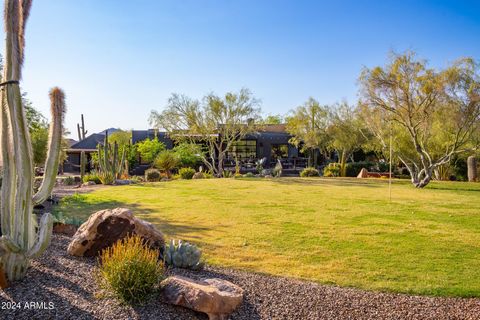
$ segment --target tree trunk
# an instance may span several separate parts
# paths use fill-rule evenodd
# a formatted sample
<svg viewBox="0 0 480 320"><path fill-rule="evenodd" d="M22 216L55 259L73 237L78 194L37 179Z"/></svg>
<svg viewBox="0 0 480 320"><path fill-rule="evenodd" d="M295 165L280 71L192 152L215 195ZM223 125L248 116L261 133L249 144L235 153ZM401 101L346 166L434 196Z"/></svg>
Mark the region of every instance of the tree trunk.
<svg viewBox="0 0 480 320"><path fill-rule="evenodd" d="M345 177L346 175L346 165L347 155L345 150L343 150L341 154L340 161L340 175L341 177Z"/></svg>
<svg viewBox="0 0 480 320"><path fill-rule="evenodd" d="M467 158L468 174L468 181L470 182L474 182L478 181L477 170L477 158L474 156L470 156Z"/></svg>
<svg viewBox="0 0 480 320"><path fill-rule="evenodd" d="M218 176L221 177L223 173L223 162L224 156L222 152L220 152L218 158L218 164L217 168L218 172Z"/></svg>

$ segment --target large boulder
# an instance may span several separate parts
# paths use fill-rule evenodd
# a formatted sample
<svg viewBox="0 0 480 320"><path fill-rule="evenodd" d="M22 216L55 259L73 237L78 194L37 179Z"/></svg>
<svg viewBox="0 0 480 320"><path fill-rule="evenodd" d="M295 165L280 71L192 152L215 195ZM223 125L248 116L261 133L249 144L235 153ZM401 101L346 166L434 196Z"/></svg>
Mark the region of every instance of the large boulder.
<svg viewBox="0 0 480 320"><path fill-rule="evenodd" d="M165 302L180 306L186 307L196 311L206 313L210 320L219 320L228 319L229 315L243 302L243 289L228 281L215 278L209 279L195 280L179 276L172 276L161 282L162 291L162 295Z"/></svg>
<svg viewBox="0 0 480 320"><path fill-rule="evenodd" d="M151 248L162 250L165 243L164 235L159 231L150 223L135 217L129 209L123 208L117 208L99 211L91 215L87 221L79 227L68 247L68 253L77 256L97 256L103 249L111 246L119 240L124 238L129 235L137 235L144 239Z"/></svg>

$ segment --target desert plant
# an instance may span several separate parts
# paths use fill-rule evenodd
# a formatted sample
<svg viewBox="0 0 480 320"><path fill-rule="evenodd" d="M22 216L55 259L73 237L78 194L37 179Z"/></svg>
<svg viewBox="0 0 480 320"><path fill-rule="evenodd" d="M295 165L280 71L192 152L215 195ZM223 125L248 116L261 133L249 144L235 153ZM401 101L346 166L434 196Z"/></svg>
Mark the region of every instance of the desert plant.
<svg viewBox="0 0 480 320"><path fill-rule="evenodd" d="M179 174L182 179L192 179L195 173L195 170L191 168L182 168L179 170Z"/></svg>
<svg viewBox="0 0 480 320"><path fill-rule="evenodd" d="M80 156L80 175L82 182L85 175L86 165L86 156L84 151L81 151Z"/></svg>
<svg viewBox="0 0 480 320"><path fill-rule="evenodd" d="M179 159L177 155L178 154L176 154L170 150L167 150L160 152L155 160L154 164L156 168L162 170L160 171L164 171L168 178L172 177L171 176L171 170L175 169L178 165L179 163Z"/></svg>
<svg viewBox="0 0 480 320"><path fill-rule="evenodd" d="M258 173L261 173L264 168L264 166L266 162L267 159L264 156L264 158L257 160L255 164L256 165L256 169Z"/></svg>
<svg viewBox="0 0 480 320"><path fill-rule="evenodd" d="M152 168L151 169L147 169L145 172L145 181L150 182L155 182L160 180L161 176L160 171L156 169Z"/></svg>
<svg viewBox="0 0 480 320"><path fill-rule="evenodd" d="M113 184L117 178L118 179L128 174L128 165L126 159L126 150L124 147L121 157L119 155L119 150L117 142L114 142L113 147L111 145L108 141L108 135L105 135L105 138L103 146L99 144L97 153L98 157L98 171L99 177L102 183L106 185Z"/></svg>
<svg viewBox="0 0 480 320"><path fill-rule="evenodd" d="M62 182L63 182L63 185L70 186L74 185L76 184L75 177L72 176L68 176L64 178Z"/></svg>
<svg viewBox="0 0 480 320"><path fill-rule="evenodd" d="M222 173L223 178L232 178L234 174L232 171L228 170L224 170Z"/></svg>
<svg viewBox="0 0 480 320"><path fill-rule="evenodd" d="M63 90L54 87L50 92L52 121L50 125L48 151L45 163L43 180L37 192L33 195L34 173L32 147L22 103L19 81L21 77L21 69L24 58L25 26L31 5L31 1L5 0L4 5L6 52L2 93L1 140L1 150L4 171L0 205L2 237L0 239L1 264L10 280L17 280L23 278L29 265L29 259L37 257L49 246L53 223L52 215L47 213L42 216L37 230L37 217L32 214L34 205L43 203L50 195L56 179L60 154L65 106Z"/></svg>
<svg viewBox="0 0 480 320"><path fill-rule="evenodd" d="M201 172L196 172L192 177L192 179L205 179L206 177L204 173L200 171Z"/></svg>
<svg viewBox="0 0 480 320"><path fill-rule="evenodd" d="M169 245L166 245L164 249L164 261L166 265L180 268L193 269L200 269L204 264L200 261L201 255L201 251L194 245L187 242L183 242L182 240L178 240L176 243L175 240L171 240Z"/></svg>
<svg viewBox="0 0 480 320"><path fill-rule="evenodd" d="M247 172L247 173L242 176L244 177L249 178L253 178L256 176L251 172Z"/></svg>
<svg viewBox="0 0 480 320"><path fill-rule="evenodd" d="M100 286L111 292L122 301L128 303L138 303L144 301L155 289L159 283L164 277L164 271L162 263L158 261L159 252L149 248L141 238L137 236L132 236L116 242L113 246L103 250L99 259L100 264L97 275Z"/></svg>
<svg viewBox="0 0 480 320"><path fill-rule="evenodd" d="M92 181L96 183L97 184L101 184L101 180L97 171L95 170L93 170L89 173L84 175L83 179L82 177L82 182L85 183Z"/></svg>
<svg viewBox="0 0 480 320"><path fill-rule="evenodd" d="M313 177L318 176L320 175L318 170L312 167L306 167L300 172L300 176L303 177Z"/></svg>
<svg viewBox="0 0 480 320"><path fill-rule="evenodd" d="M336 163L330 163L324 168L323 175L323 176L328 177L336 177L340 176L340 164Z"/></svg>
<svg viewBox="0 0 480 320"><path fill-rule="evenodd" d="M282 175L283 167L280 161L281 160L277 160L277 162L273 170L272 171L272 175L275 177L280 177Z"/></svg>

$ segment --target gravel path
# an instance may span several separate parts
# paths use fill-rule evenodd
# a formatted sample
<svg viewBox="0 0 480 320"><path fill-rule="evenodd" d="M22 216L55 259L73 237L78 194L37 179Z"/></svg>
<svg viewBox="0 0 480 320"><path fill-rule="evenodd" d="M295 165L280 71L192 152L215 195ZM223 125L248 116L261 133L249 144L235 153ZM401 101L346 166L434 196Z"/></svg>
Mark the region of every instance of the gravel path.
<svg viewBox="0 0 480 320"><path fill-rule="evenodd" d="M232 315L231 319L406 319L480 319L480 299L436 298L361 291L363 290L326 286L284 278L268 276L220 268L210 267L201 272L178 270L171 272L197 278L208 276L223 278L239 285L245 289L245 300L241 307ZM144 306L134 307L121 306L112 299L96 298L97 287L92 276L95 260L91 259L71 257L65 252L70 238L54 234L51 246L41 258L33 262L25 279L15 283L13 287L0 292L0 319L179 319L208 319L205 315L162 303L154 298ZM16 309L12 309L11 301L17 302ZM35 301L37 305L24 305Z"/></svg>

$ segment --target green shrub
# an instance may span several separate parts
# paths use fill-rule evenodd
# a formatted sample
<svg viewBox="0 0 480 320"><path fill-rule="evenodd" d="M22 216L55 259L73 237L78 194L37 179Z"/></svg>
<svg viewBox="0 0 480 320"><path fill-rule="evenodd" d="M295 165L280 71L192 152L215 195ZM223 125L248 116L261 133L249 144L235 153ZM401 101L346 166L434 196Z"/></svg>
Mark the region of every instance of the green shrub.
<svg viewBox="0 0 480 320"><path fill-rule="evenodd" d="M93 170L89 173L84 175L82 181L84 183L88 183L86 182L92 181L96 183L97 184L101 184L101 182L100 178L98 174L95 170Z"/></svg>
<svg viewBox="0 0 480 320"><path fill-rule="evenodd" d="M232 178L234 174L232 171L228 170L224 170L222 176L223 174L223 178Z"/></svg>
<svg viewBox="0 0 480 320"><path fill-rule="evenodd" d="M251 172L247 172L247 173L242 176L244 177L249 178L253 178L256 176Z"/></svg>
<svg viewBox="0 0 480 320"><path fill-rule="evenodd" d="M122 301L128 303L138 303L147 299L153 292L164 277L164 271L162 263L158 261L159 252L151 249L145 244L141 238L137 236L129 237L117 242L111 247L103 250L99 259L100 266L98 272L98 278L100 286L114 294Z"/></svg>
<svg viewBox="0 0 480 320"><path fill-rule="evenodd" d="M152 168L153 169L147 169L145 172L145 181L150 182L152 182L159 181L161 177L160 171Z"/></svg>
<svg viewBox="0 0 480 320"><path fill-rule="evenodd" d="M350 162L346 164L346 176L349 177L356 177L360 172L362 168L364 168L368 170L366 171L373 172L388 172L389 170L389 163L385 162L360 161L362 162Z"/></svg>
<svg viewBox="0 0 480 320"><path fill-rule="evenodd" d="M325 177L338 177L340 174L340 165L337 163L330 163L324 168L323 175Z"/></svg>
<svg viewBox="0 0 480 320"><path fill-rule="evenodd" d="M179 174L182 180L183 179L188 179L186 180L192 179L196 171L192 168L182 168L179 170Z"/></svg>
<svg viewBox="0 0 480 320"><path fill-rule="evenodd" d="M57 210L53 210L52 214L54 223L60 223L73 225L77 227L81 226L84 222L82 219L76 217L72 217L64 216L62 212Z"/></svg>
<svg viewBox="0 0 480 320"><path fill-rule="evenodd" d="M63 179L63 184L68 186L75 185L76 183L75 178L72 176L68 176Z"/></svg>
<svg viewBox="0 0 480 320"><path fill-rule="evenodd" d="M304 168L300 173L300 176L303 177L313 177L318 176L320 175L318 170L312 167L306 167L308 168Z"/></svg>
<svg viewBox="0 0 480 320"><path fill-rule="evenodd" d="M167 178L170 178L171 174L171 170L176 169L179 164L179 159L177 154L170 150L166 150L161 152L160 152L156 158L154 164L156 168L161 170L165 172L167 176Z"/></svg>

